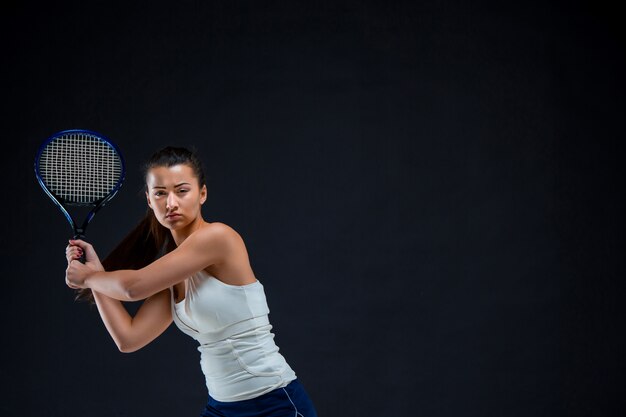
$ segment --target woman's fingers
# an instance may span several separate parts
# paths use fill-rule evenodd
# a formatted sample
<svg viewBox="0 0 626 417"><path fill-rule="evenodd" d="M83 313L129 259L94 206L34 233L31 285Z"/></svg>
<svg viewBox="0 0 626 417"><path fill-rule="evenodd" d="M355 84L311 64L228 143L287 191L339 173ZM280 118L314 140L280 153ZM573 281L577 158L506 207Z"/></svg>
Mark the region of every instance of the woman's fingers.
<svg viewBox="0 0 626 417"><path fill-rule="evenodd" d="M69 241L70 245L75 246L81 247L82 249L87 250L92 246L91 244L80 239L70 239Z"/></svg>
<svg viewBox="0 0 626 417"><path fill-rule="evenodd" d="M92 245L79 239L71 239L66 249L66 257L69 264L73 260L80 260L84 255L85 261L92 269L99 271L105 271Z"/></svg>
<svg viewBox="0 0 626 417"><path fill-rule="evenodd" d="M72 288L77 288L75 289L83 288L85 280L87 276L93 269L77 260L71 260L66 269L66 284Z"/></svg>
<svg viewBox="0 0 626 417"><path fill-rule="evenodd" d="M71 260L80 259L83 253L83 249L78 246L72 245L71 244L66 247L65 254L66 252L66 259L70 262Z"/></svg>
<svg viewBox="0 0 626 417"><path fill-rule="evenodd" d="M76 255L76 254L80 255L84 252L83 251L81 248L77 247L73 247L66 250L66 255L68 256L72 255Z"/></svg>
<svg viewBox="0 0 626 417"><path fill-rule="evenodd" d="M71 246L75 246L79 248L84 254L88 260L94 260L98 259L97 252L96 254L95 250L91 244L82 240L78 239L73 239L69 241L70 245Z"/></svg>
<svg viewBox="0 0 626 417"><path fill-rule="evenodd" d="M74 285L73 280L75 277L76 271L74 266L71 261L70 261L67 268L66 269L66 275L65 282L66 280L66 285L71 288L76 288L75 283Z"/></svg>

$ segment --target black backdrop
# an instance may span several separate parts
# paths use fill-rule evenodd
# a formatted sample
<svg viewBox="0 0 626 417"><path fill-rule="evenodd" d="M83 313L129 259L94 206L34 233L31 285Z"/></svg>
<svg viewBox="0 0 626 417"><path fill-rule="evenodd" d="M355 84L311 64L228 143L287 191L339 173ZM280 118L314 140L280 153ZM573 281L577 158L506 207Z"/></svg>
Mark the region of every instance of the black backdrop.
<svg viewBox="0 0 626 417"><path fill-rule="evenodd" d="M94 218L87 235L103 256L145 212L139 165L152 151L166 144L196 147L207 166L209 191L204 218L232 225L246 241L255 273L266 287L277 344L312 396L321 416L606 416L625 405L618 399L624 372L622 324L624 213L618 144L624 139L624 45L616 11L598 3L508 2L489 7L473 2L234 2L184 0L170 3L50 2L44 5L13 1L2 5L3 85L2 139L9 170L3 182L2 350L0 415L7 416L197 416L207 399L195 343L172 326L151 345L131 355L118 352L94 309L75 303L63 280L65 243L71 229L35 181L32 166L37 147L50 133L69 128L87 128L105 133L124 150L129 169L123 191Z"/></svg>

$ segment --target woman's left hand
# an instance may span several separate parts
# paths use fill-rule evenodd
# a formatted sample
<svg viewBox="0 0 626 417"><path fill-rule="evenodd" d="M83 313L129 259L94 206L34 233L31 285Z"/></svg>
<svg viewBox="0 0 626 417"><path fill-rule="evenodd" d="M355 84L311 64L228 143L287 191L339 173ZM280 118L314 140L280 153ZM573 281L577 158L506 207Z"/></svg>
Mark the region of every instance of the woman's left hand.
<svg viewBox="0 0 626 417"><path fill-rule="evenodd" d="M78 260L72 260L68 265L66 272L66 283L69 287L73 289L77 289L86 288L85 281L87 277L97 271L82 263Z"/></svg>

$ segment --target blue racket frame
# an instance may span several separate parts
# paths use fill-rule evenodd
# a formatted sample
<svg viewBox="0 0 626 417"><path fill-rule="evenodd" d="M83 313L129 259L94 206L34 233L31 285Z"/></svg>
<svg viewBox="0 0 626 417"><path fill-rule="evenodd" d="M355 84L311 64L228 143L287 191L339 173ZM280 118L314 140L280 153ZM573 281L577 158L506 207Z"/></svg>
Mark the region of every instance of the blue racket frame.
<svg viewBox="0 0 626 417"><path fill-rule="evenodd" d="M39 148L36 155L34 167L36 177L41 187L62 212L71 226L74 233L74 239L83 239L85 236L85 230L97 212L109 202L117 193L120 189L124 181L126 171L124 158L118 146L105 136L97 132L83 129L70 129L57 132L46 139ZM65 201L50 190L45 183L42 177L39 164L42 152L50 142L60 137L69 134L87 134L95 137L105 143L113 149L120 158L121 164L121 175L116 185L108 195L101 199L91 203L70 203ZM78 227L76 222L72 215L67 210L66 205L71 206L93 206L93 208L87 215L82 225Z"/></svg>

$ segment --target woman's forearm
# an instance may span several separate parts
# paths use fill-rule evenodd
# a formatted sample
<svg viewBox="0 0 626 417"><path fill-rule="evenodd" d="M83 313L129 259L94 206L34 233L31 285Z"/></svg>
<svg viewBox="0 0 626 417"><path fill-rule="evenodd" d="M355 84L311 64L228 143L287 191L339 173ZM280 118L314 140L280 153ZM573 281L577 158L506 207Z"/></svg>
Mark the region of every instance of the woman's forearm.
<svg viewBox="0 0 626 417"><path fill-rule="evenodd" d="M172 323L171 308L171 295L170 290L164 290L146 299L141 305L133 317L128 313L122 302L92 290L102 321L121 352L130 353L142 348L161 334Z"/></svg>
<svg viewBox="0 0 626 417"><path fill-rule="evenodd" d="M87 277L84 283L86 287L90 288L95 292L100 293L116 300L125 301L138 301L133 296L130 290L136 271L132 270L119 270L109 272L101 271L95 272Z"/></svg>
<svg viewBox="0 0 626 417"><path fill-rule="evenodd" d="M130 336L132 324L132 318L126 309L120 301L99 293L92 289L93 296L101 318L107 330L113 339L120 351L125 351L125 347Z"/></svg>

